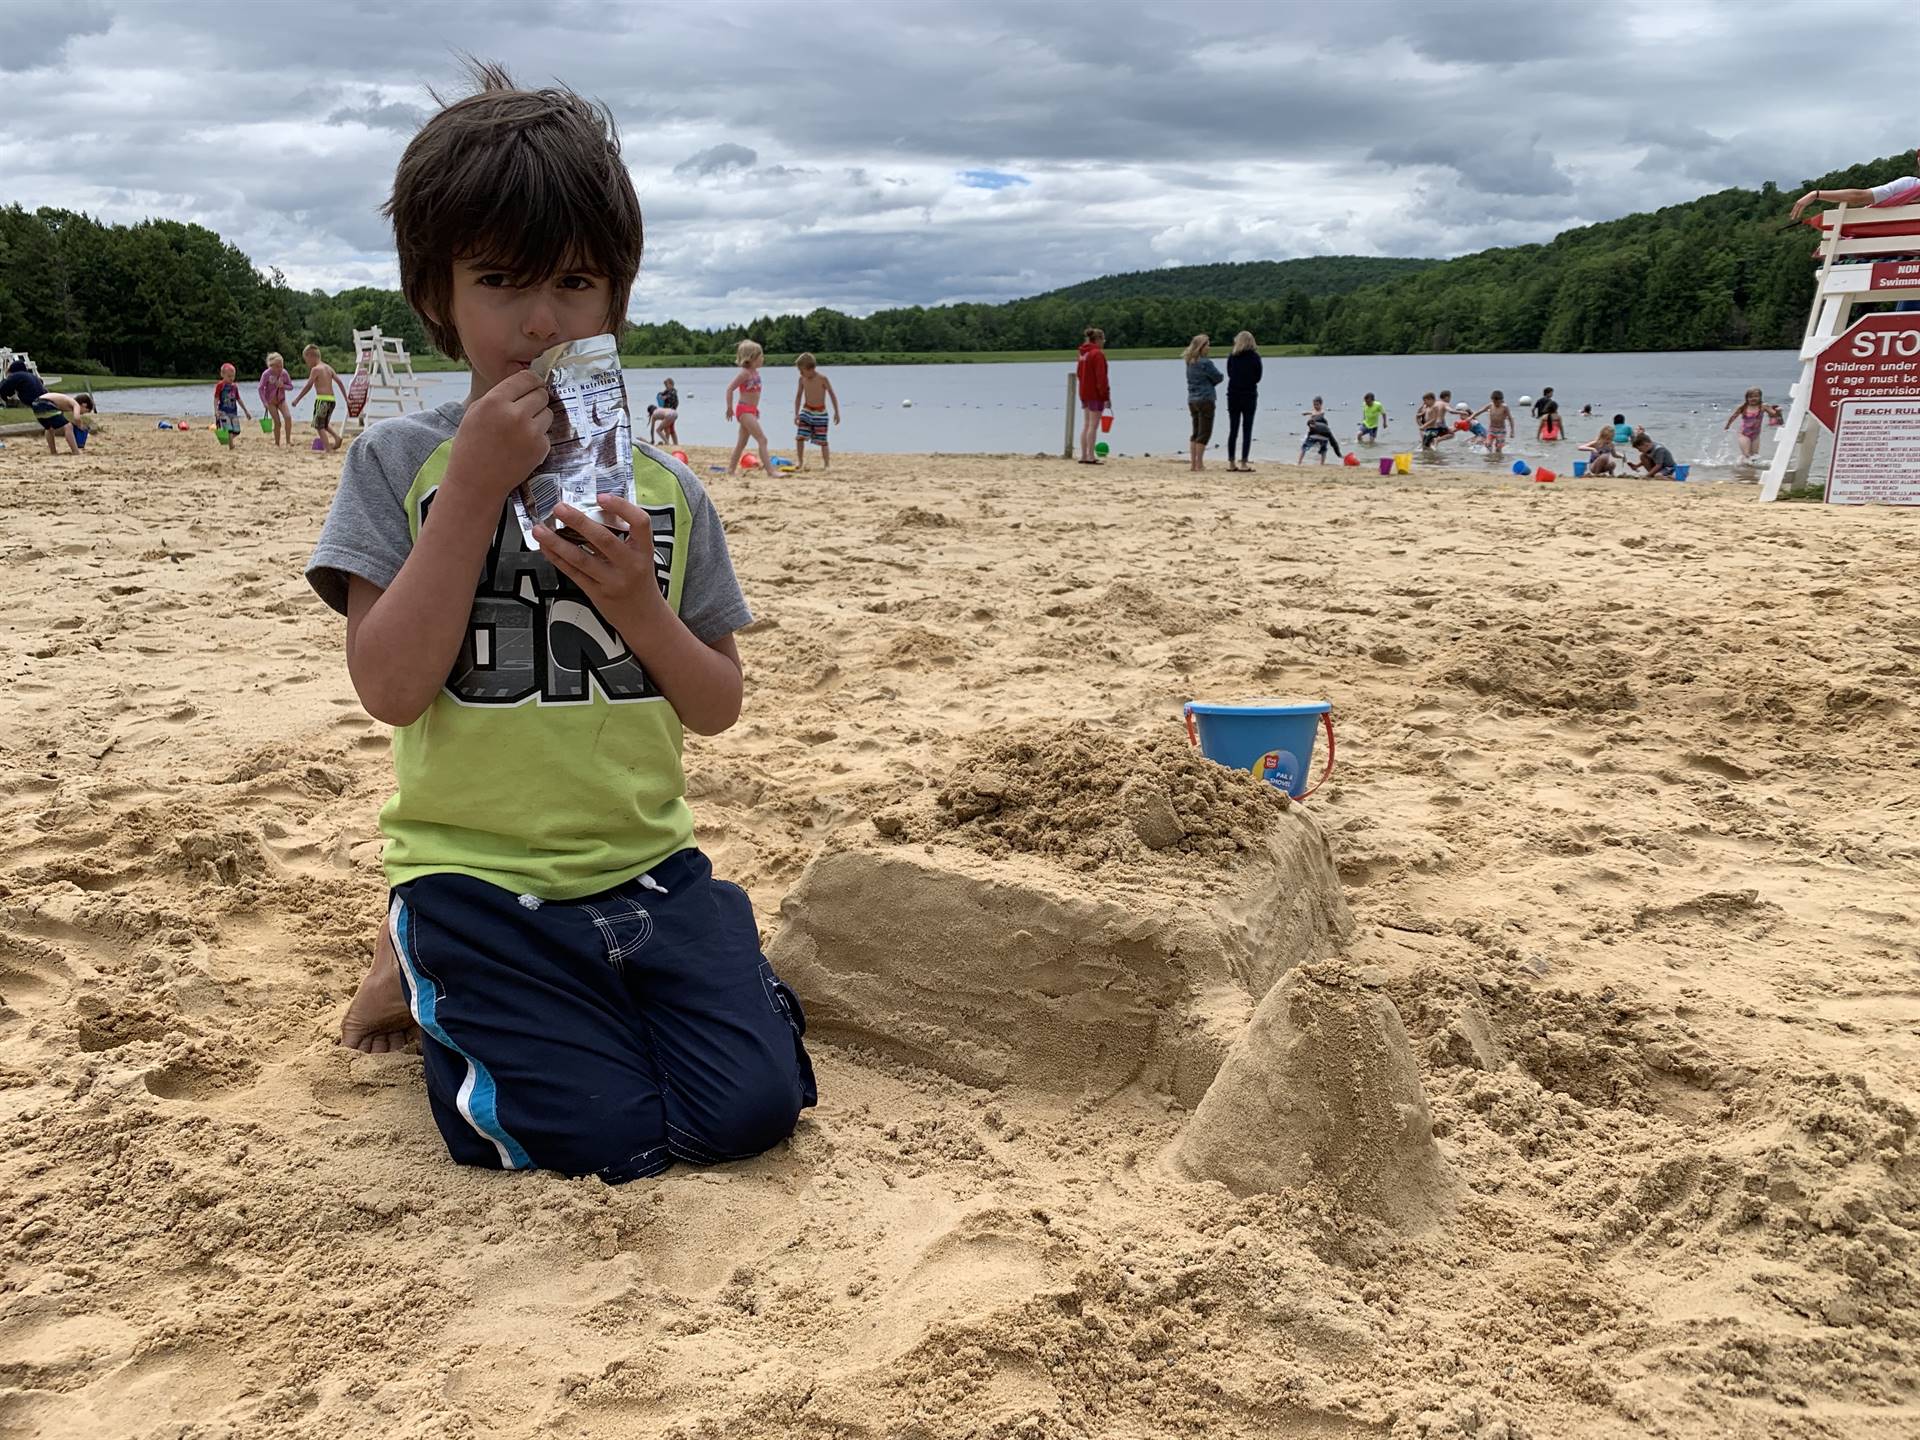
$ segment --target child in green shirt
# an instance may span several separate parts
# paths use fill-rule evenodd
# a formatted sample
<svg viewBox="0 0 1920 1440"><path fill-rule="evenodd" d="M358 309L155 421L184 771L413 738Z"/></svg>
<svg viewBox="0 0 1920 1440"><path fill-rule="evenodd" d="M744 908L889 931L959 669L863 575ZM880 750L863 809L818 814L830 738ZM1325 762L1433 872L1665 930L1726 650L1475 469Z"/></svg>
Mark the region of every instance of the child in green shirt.
<svg viewBox="0 0 1920 1440"><path fill-rule="evenodd" d="M750 901L695 848L681 765L682 726L717 734L738 719L744 687L734 632L750 621L713 503L688 468L646 442L631 442L632 492L599 496L605 525L565 505L528 539L507 502L555 443L547 386L528 366L551 347L619 328L640 260L643 219L606 116L566 89L521 90L492 66L479 68L480 90L432 116L402 155L390 201L404 291L438 348L472 367L467 399L381 422L348 448L339 490L306 573L318 594L346 617L347 668L366 710L392 726L397 791L380 813L391 902L374 965L346 1013L342 1043L377 1053L420 1034L430 1104L451 1155L465 1164L597 1175L612 1182L756 1154L785 1138L816 1095L799 1003L762 957Z"/></svg>

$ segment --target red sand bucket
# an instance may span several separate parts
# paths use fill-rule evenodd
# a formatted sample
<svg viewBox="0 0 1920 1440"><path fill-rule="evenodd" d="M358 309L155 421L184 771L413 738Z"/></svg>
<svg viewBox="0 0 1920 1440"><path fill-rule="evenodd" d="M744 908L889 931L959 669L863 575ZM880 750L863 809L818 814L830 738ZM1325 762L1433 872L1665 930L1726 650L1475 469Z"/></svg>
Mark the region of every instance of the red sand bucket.
<svg viewBox="0 0 1920 1440"><path fill-rule="evenodd" d="M1107 412L1102 414L1100 418L1100 429L1102 433L1110 432L1114 422L1114 418L1111 412Z"/></svg>
<svg viewBox="0 0 1920 1440"><path fill-rule="evenodd" d="M1206 757L1226 766L1249 771L1292 796L1303 801L1329 777L1334 769L1335 743L1329 702L1287 703L1268 701L1241 705L1189 702L1183 708L1189 739ZM1317 731L1324 725L1328 747L1326 769L1310 788L1307 783Z"/></svg>

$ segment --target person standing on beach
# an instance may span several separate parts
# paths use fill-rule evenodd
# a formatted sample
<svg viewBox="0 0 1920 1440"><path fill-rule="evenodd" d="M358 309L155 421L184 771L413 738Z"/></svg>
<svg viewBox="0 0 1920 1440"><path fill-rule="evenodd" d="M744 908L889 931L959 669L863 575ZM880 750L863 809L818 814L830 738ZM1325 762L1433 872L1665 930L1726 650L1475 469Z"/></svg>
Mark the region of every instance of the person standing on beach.
<svg viewBox="0 0 1920 1440"><path fill-rule="evenodd" d="M763 382L759 372L764 359L763 346L750 339L742 339L736 349L736 358L740 368L728 386L725 394L726 418L737 422L739 428L736 443L727 470L728 475L736 473L749 440L757 441L761 468L771 471L768 443L760 418L759 405Z"/></svg>
<svg viewBox="0 0 1920 1440"><path fill-rule="evenodd" d="M250 422L253 418L245 403L236 379L236 366L225 362L220 368L220 379L213 391L214 418L216 433L224 431L224 443L231 449L235 447L240 433L239 416L244 410Z"/></svg>
<svg viewBox="0 0 1920 1440"><path fill-rule="evenodd" d="M291 372L286 369L280 352L271 352L266 357L266 366L258 381L258 394L263 406L263 414L271 419L274 444L292 446L292 414L287 402L287 392L291 386Z"/></svg>
<svg viewBox="0 0 1920 1440"><path fill-rule="evenodd" d="M796 428L796 471L806 471L806 446L810 440L818 446L823 470L830 467L828 403L832 405L831 423L838 426L840 418L837 396L829 379L818 368L816 357L810 351L798 355L795 363L799 378L796 390L794 416Z"/></svg>
<svg viewBox="0 0 1920 1440"><path fill-rule="evenodd" d="M389 199L403 291L438 350L472 368L467 399L381 420L346 452L338 491L306 571L314 591L345 618L346 668L367 712L392 727L397 792L380 813L389 901L374 963L342 1020L340 1043L372 1054L394 1051L419 1032L428 1105L454 1161L499 1170L544 1169L616 1183L756 1155L785 1139L817 1094L799 1002L765 961L749 896L721 879L695 843L682 763L683 731L718 735L738 721L744 690L736 633L751 621L713 500L685 464L638 445L614 492L598 496L607 525L564 503L529 541L507 500L550 454L549 389L529 365L553 345L593 337L622 324L642 254L643 215L608 116L569 89L518 90L499 67L475 65L481 88L429 118L402 155ZM556 265L553 236L573 237Z"/></svg>
<svg viewBox="0 0 1920 1440"><path fill-rule="evenodd" d="M1244 329L1236 335L1227 363L1227 403L1229 414L1228 469L1250 471L1252 467L1247 462L1255 413L1257 409L1258 387L1263 375L1263 366L1254 336ZM1239 461L1234 462L1236 439L1239 447Z"/></svg>
<svg viewBox="0 0 1920 1440"><path fill-rule="evenodd" d="M1215 417L1217 388L1226 378L1209 356L1210 338L1204 333L1193 337L1183 354L1191 423L1190 438L1190 469L1196 472L1204 470L1203 456L1211 438Z"/></svg>
<svg viewBox="0 0 1920 1440"><path fill-rule="evenodd" d="M1087 327L1076 365L1077 388L1082 415L1079 462L1085 464L1102 463L1094 451L1103 417L1111 410L1108 364L1104 351L1104 331L1096 327Z"/></svg>
<svg viewBox="0 0 1920 1440"><path fill-rule="evenodd" d="M339 450L344 443L343 437L332 430L330 422L336 403L335 387L341 384L337 371L323 360L320 348L313 343L303 348L302 357L309 367L309 378L290 404L297 405L311 389L315 395L312 419L317 435L327 450Z"/></svg>

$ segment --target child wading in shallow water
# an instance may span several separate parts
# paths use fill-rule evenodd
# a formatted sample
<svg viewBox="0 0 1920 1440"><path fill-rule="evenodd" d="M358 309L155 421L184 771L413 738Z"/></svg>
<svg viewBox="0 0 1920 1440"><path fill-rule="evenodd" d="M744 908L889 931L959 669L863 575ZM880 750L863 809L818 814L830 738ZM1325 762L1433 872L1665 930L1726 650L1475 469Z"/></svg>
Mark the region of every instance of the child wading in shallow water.
<svg viewBox="0 0 1920 1440"><path fill-rule="evenodd" d="M737 420L739 433L728 467L728 474L736 473L749 440L756 441L762 469L771 469L768 443L760 418L759 406L763 383L760 372L765 352L760 344L748 339L740 341L735 352L740 368L726 390L726 412L728 420Z"/></svg>
<svg viewBox="0 0 1920 1440"><path fill-rule="evenodd" d="M713 735L736 722L744 688L734 633L750 621L713 504L692 472L655 448L634 443L630 492L600 495L606 525L563 503L529 544L507 499L550 453L549 390L528 366L553 345L597 336L621 324L641 256L642 212L607 116L567 89L517 90L498 68L484 67L478 93L441 109L406 147L389 199L404 291L438 349L472 367L467 400L380 421L347 451L339 489L307 571L316 592L346 616L347 669L368 713L392 726L397 792L380 813L391 902L372 968L346 1012L341 1042L369 1052L397 1049L418 1028L433 1119L457 1162L500 1169L544 1168L616 1182L657 1174L675 1161L703 1164L749 1157L783 1140L816 1095L799 1002L763 960L750 901L695 849L681 762L682 727Z"/></svg>
<svg viewBox="0 0 1920 1440"><path fill-rule="evenodd" d="M806 470L806 446L811 439L820 449L822 469L828 468L830 460L827 404L832 404L832 424L840 424L840 416L837 398L830 381L818 368L816 359L810 351L797 356L796 363L799 377L795 395L796 457L798 470Z"/></svg>
<svg viewBox="0 0 1920 1440"><path fill-rule="evenodd" d="M1763 391L1758 388L1750 388L1745 394L1743 401L1728 417L1723 427L1723 431L1732 426L1736 420L1740 423L1738 443L1743 460L1751 461L1757 455L1762 429L1768 418L1768 408L1763 401Z"/></svg>

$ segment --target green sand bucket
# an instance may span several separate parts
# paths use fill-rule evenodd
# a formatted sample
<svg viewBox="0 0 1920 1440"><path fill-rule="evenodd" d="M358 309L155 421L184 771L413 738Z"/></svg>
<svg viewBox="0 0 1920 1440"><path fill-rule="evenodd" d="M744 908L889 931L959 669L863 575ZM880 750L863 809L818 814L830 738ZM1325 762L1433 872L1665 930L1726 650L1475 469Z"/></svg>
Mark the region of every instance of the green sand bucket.
<svg viewBox="0 0 1920 1440"><path fill-rule="evenodd" d="M263 434L271 434L273 429L273 422L270 416L263 415L258 420L259 428Z"/></svg>

